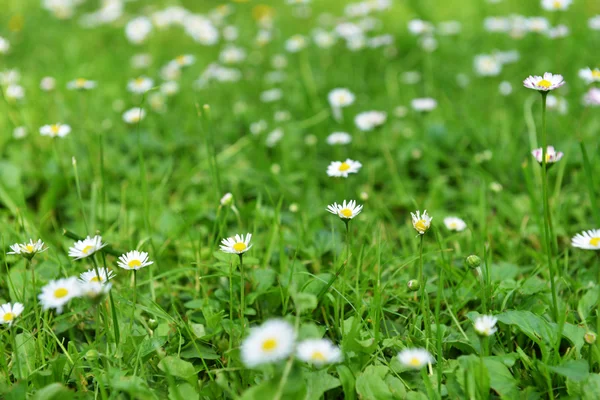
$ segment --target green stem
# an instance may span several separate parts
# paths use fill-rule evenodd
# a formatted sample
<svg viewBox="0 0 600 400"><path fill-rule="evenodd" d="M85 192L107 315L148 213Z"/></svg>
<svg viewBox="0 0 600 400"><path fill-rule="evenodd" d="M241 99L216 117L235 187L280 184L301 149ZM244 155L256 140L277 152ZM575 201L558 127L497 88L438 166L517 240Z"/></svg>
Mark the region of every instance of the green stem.
<svg viewBox="0 0 600 400"><path fill-rule="evenodd" d="M426 388L427 394L428 399L437 399L438 397L434 390L433 389L431 382L428 375L427 374L427 367L423 367L420 371L421 372L421 376L424 382Z"/></svg>
<svg viewBox="0 0 600 400"><path fill-rule="evenodd" d="M37 334L37 341L39 348L39 353L41 361L41 365L45 364L45 358L43 342L41 324L41 319L39 315L38 302L36 294L36 286L35 271L31 260L27 260L27 266L31 269L32 281L33 301L33 305L35 313L36 320Z"/></svg>
<svg viewBox="0 0 600 400"><path fill-rule="evenodd" d="M276 393L272 400L281 400L285 386L287 382L293 363L295 357L295 353L292 354L286 363L284 371L279 385ZM298 332L300 320L300 313L296 309L295 327L295 331Z"/></svg>
<svg viewBox="0 0 600 400"><path fill-rule="evenodd" d="M430 331L429 311L429 307L426 301L426 282L424 281L423 266L423 257L424 235L422 234L420 235L419 256L419 272L418 277L420 293L420 307L422 312L424 328L425 328L426 349L428 349L431 336Z"/></svg>
<svg viewBox="0 0 600 400"><path fill-rule="evenodd" d="M245 333L245 278L245 274L243 260L243 254L241 253L239 254L240 270L241 279L240 284L240 318L242 326L242 337L244 337Z"/></svg>
<svg viewBox="0 0 600 400"><path fill-rule="evenodd" d="M137 303L137 270L133 269L133 299L131 316L129 332L131 334L135 317L135 310Z"/></svg>

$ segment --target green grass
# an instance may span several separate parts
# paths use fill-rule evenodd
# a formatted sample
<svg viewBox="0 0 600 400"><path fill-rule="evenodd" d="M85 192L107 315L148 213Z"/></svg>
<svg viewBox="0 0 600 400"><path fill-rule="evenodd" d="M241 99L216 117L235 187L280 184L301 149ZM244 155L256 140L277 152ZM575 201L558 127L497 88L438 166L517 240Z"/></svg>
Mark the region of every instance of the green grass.
<svg viewBox="0 0 600 400"><path fill-rule="evenodd" d="M571 237L583 230L598 228L598 108L583 108L581 98L589 87L578 76L579 69L598 66L597 51L600 32L588 29L587 20L600 12L597 1L576 0L566 13L542 12L538 1L504 1L497 5L481 1L399 1L387 12L372 14L381 21L374 34L393 34L395 53L383 48L350 52L341 40L329 51L311 44L299 54L285 53L284 40L297 33L308 35L321 24L317 15L325 11L339 17L346 2L313 1L311 18L295 18L292 6L271 1L275 13L273 41L262 48L253 44L257 29L251 10L258 2L234 4L235 12L225 20L241 31L237 43L250 57L237 67L245 78L236 83L212 82L202 90L193 89L195 79L217 58L224 42L205 47L192 41L179 27L154 31L145 43L136 47L125 40L124 25L130 19L177 3L196 13L206 13L218 3L191 1L139 1L126 3L124 16L111 24L86 30L77 23L80 15L97 7L93 1L79 6L74 19L57 20L36 1L8 0L0 14L0 35L11 41L11 52L0 56L0 71L18 69L26 95L22 101L0 100L0 244L8 253L10 244L41 238L49 248L31 261L1 252L0 304L22 302L26 309L11 327L0 325L0 398L13 399L327 399L542 399L553 398L596 399L600 390L600 347L583 340L586 332L599 332L598 295L600 261L594 252L571 248ZM326 337L343 349L344 362L316 369L293 358L259 368L245 368L239 347L251 328L279 317L296 326L298 339ZM548 71L564 75L567 85L552 93L568 101L568 112L547 111L548 143L566 154L548 173L550 214L557 248L545 246L542 171L530 154L541 133L541 97L522 86L522 79ZM85 299L72 300L61 314L41 310L35 299L47 282L93 269L94 262L115 272L111 295L95 306ZM126 91L127 80L146 74L160 84L160 68L180 54L194 54L196 63L182 71L179 93L167 99L164 113L152 111L147 98ZM542 15L571 29L569 37L554 40L531 33L521 39L482 30L486 15ZM437 36L438 50L425 54L405 26L413 17L438 22L453 19L463 23L458 36ZM478 77L473 70L473 56L495 50L519 50L520 60L505 66L498 77ZM111 247L77 262L66 254L76 238L99 234ZM400 350L426 346L437 362L419 372L406 369L396 357ZM222 238L251 231L253 247L245 254L243 276L237 256L218 251ZM343 123L333 120L326 95L336 87L347 87L357 96L354 104L344 110ZM148 252L154 264L137 272L135 290L133 274L117 267L117 256L133 249ZM327 204L353 199L365 207L346 232L344 223L326 211ZM387 123L371 132L358 131L353 116L368 109L388 112ZM350 158L362 162L362 170L346 179L329 178L325 172L330 162ZM498 333L482 341L475 333L473 320L484 313L498 317ZM274 85L265 81L274 54L287 55L286 80ZM433 218L431 229L420 239L411 224L410 212L426 209ZM73 131L63 140L38 135L40 126L57 122L69 123ZM425 116L409 109L412 98L435 97L439 106ZM140 124L125 125L121 112L143 104L148 114ZM97 81L97 88L88 92L68 91L65 84L79 76ZM142 51L151 54L154 62L145 71L132 69L129 57ZM324 140L334 131L347 131L354 138L350 145L331 147ZM442 220L451 214L463 218L469 227L463 232L449 232ZM558 312L554 318L547 250L555 267ZM259 101L261 91L281 87L284 99L271 104ZM279 126L285 135L275 147L265 146L266 135ZM42 76L56 77L57 90L45 93L38 86ZM250 123L265 119L269 128L259 135L249 134ZM402 73L420 71L420 84L403 84ZM483 261L479 269L469 268L464 259L473 253ZM499 95L498 84L505 80L513 84L510 96ZM16 126L26 126L29 136L18 140L11 135ZM227 191L233 194L235 209L218 202ZM408 289L408 281L418 278L422 260L420 290ZM290 120L274 122L276 111L288 111ZM467 87L457 84L458 73L470 78ZM397 106L408 107L406 117L393 114ZM305 141L309 134L318 138L314 146ZM492 158L478 161L490 149Z"/></svg>

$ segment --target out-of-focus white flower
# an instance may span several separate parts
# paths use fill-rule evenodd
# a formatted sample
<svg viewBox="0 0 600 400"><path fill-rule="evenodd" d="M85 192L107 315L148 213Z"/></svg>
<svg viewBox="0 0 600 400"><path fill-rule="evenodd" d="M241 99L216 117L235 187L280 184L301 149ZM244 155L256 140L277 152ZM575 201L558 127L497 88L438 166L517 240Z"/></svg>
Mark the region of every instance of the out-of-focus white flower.
<svg viewBox="0 0 600 400"><path fill-rule="evenodd" d="M250 126L250 131L253 135L257 135L263 132L267 129L267 122L264 120L259 120L259 121L251 123Z"/></svg>
<svg viewBox="0 0 600 400"><path fill-rule="evenodd" d="M343 357L340 348L336 346L328 339L307 339L299 343L297 347L297 358L303 361L318 366L337 363L341 362Z"/></svg>
<svg viewBox="0 0 600 400"><path fill-rule="evenodd" d="M358 114L354 118L354 122L356 125L356 127L362 131L371 131L379 126L383 125L387 118L387 114L382 111L365 111Z"/></svg>
<svg viewBox="0 0 600 400"><path fill-rule="evenodd" d="M549 38L554 39L567 37L570 33L570 29L565 25L561 24L551 28L546 32Z"/></svg>
<svg viewBox="0 0 600 400"><path fill-rule="evenodd" d="M224 48L221 52L219 58L222 63L231 65L234 64L238 64L242 62L246 58L246 54L245 50L241 48L236 46L231 45Z"/></svg>
<svg viewBox="0 0 600 400"><path fill-rule="evenodd" d="M15 127L13 131L13 138L18 139L22 139L26 137L27 135L27 131L26 127L22 126L17 126L19 127Z"/></svg>
<svg viewBox="0 0 600 400"><path fill-rule="evenodd" d="M600 68L596 68L592 69L588 67L589 68L581 69L579 71L579 77L584 80L587 84L590 84L596 82L600 82Z"/></svg>
<svg viewBox="0 0 600 400"><path fill-rule="evenodd" d="M444 36L450 36L459 34L461 31L461 23L457 21L445 21L439 23L438 30L439 34L443 35Z"/></svg>
<svg viewBox="0 0 600 400"><path fill-rule="evenodd" d="M344 132L334 132L327 137L327 143L330 145L342 145L350 143L352 139L350 135L348 133Z"/></svg>
<svg viewBox="0 0 600 400"><path fill-rule="evenodd" d="M588 23L588 27L593 30L600 30L600 15L597 15L590 18L589 17Z"/></svg>
<svg viewBox="0 0 600 400"><path fill-rule="evenodd" d="M283 92L281 89L277 88L273 88L262 92L260 95L260 100L263 102L267 103L274 102L280 100L283 96Z"/></svg>
<svg viewBox="0 0 600 400"><path fill-rule="evenodd" d="M474 328L477 334L484 337L491 336L497 331L496 324L498 320L495 317L487 315L483 315L476 318L474 322Z"/></svg>
<svg viewBox="0 0 600 400"><path fill-rule="evenodd" d="M572 2L572 0L541 0L541 4L544 10L549 11L563 11L568 9Z"/></svg>
<svg viewBox="0 0 600 400"><path fill-rule="evenodd" d="M481 76L495 76L499 75L502 69L502 64L498 61L496 57L492 55L483 54L475 56L474 63L474 68L476 73Z"/></svg>
<svg viewBox="0 0 600 400"><path fill-rule="evenodd" d="M269 147L273 147L282 139L284 135L284 131L280 128L276 128L266 136L265 144Z"/></svg>
<svg viewBox="0 0 600 400"><path fill-rule="evenodd" d="M282 320L269 320L259 327L252 329L249 336L243 342L241 348L241 354L243 363L248 367L252 368L263 364L279 362L288 357L293 352L296 334L292 325Z"/></svg>
<svg viewBox="0 0 600 400"><path fill-rule="evenodd" d="M510 82L506 81L502 81L499 85L499 91L503 96L507 96L511 94L512 92L512 86Z"/></svg>
<svg viewBox="0 0 600 400"><path fill-rule="evenodd" d="M239 36L237 27L233 25L228 25L223 28L223 36L225 40L230 41L235 41L238 37Z"/></svg>
<svg viewBox="0 0 600 400"><path fill-rule="evenodd" d="M152 57L150 54L146 53L139 53L133 55L130 60L130 63L132 67L138 69L142 69L146 68L150 66L152 62Z"/></svg>
<svg viewBox="0 0 600 400"><path fill-rule="evenodd" d="M139 16L129 21L125 27L125 34L130 43L136 44L140 44L144 42L152 30L152 25L151 21L147 17Z"/></svg>
<svg viewBox="0 0 600 400"><path fill-rule="evenodd" d="M433 36L427 35L422 37L419 41L419 43L422 49L427 52L432 52L436 50L438 46L438 42L437 41Z"/></svg>
<svg viewBox="0 0 600 400"><path fill-rule="evenodd" d="M437 102L435 99L431 98L416 98L411 101L411 106L415 111L420 112L429 112L433 110L437 107Z"/></svg>
<svg viewBox="0 0 600 400"><path fill-rule="evenodd" d="M10 42L5 38L0 36L0 54L7 54L10 49Z"/></svg>
<svg viewBox="0 0 600 400"><path fill-rule="evenodd" d="M546 18L542 17L527 17L526 27L529 32L540 33L545 33L549 30L550 26L549 22Z"/></svg>
<svg viewBox="0 0 600 400"><path fill-rule="evenodd" d="M45 125L40 128L40 133L42 136L59 137L64 137L68 135L71 131L71 127L68 125L60 123L49 125Z"/></svg>
<svg viewBox="0 0 600 400"><path fill-rule="evenodd" d="M135 107L128 110L124 113L122 117L124 122L128 123L129 124L134 124L139 122L145 118L146 113L144 109L139 107Z"/></svg>
<svg viewBox="0 0 600 400"><path fill-rule="evenodd" d="M583 101L584 105L588 106L592 106L595 107L600 106L600 89L598 88L590 88L588 92L584 95Z"/></svg>
<svg viewBox="0 0 600 400"><path fill-rule="evenodd" d="M336 42L336 36L329 32L325 31L321 29L317 29L313 34L313 40L318 47L323 49L327 49L332 47Z"/></svg>
<svg viewBox="0 0 600 400"><path fill-rule="evenodd" d="M185 32L195 41L204 45L213 45L217 43L219 38L219 32L210 20L203 16L190 14L184 18L183 24Z"/></svg>
<svg viewBox="0 0 600 400"><path fill-rule="evenodd" d="M433 25L429 22L418 19L415 19L408 22L408 29L411 34L416 35L431 34L434 30Z"/></svg>
<svg viewBox="0 0 600 400"><path fill-rule="evenodd" d="M43 77L40 82L40 88L45 91L51 91L55 89L56 84L56 80L52 77L46 76L48 77Z"/></svg>
<svg viewBox="0 0 600 400"><path fill-rule="evenodd" d="M25 95L25 92L23 87L17 84L12 84L8 86L7 86L4 92L4 94L8 100L12 100L15 101L23 99Z"/></svg>
<svg viewBox="0 0 600 400"><path fill-rule="evenodd" d="M302 50L307 46L307 42L308 42L305 36L299 35L295 35L286 40L285 45L285 49L289 52L294 53L298 52Z"/></svg>

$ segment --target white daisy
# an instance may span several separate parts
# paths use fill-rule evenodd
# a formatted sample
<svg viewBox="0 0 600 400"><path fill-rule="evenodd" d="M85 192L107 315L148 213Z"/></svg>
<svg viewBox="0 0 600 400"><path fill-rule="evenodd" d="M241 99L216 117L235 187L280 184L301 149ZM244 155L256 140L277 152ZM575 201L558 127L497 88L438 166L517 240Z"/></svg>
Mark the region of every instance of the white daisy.
<svg viewBox="0 0 600 400"><path fill-rule="evenodd" d="M6 88L4 93L7 99L15 101L23 99L25 95L25 92L23 87L17 84L12 84L7 87Z"/></svg>
<svg viewBox="0 0 600 400"><path fill-rule="evenodd" d="M415 369L420 369L425 366L434 362L434 358L426 349L420 348L411 348L409 349L404 349L398 354L398 358L403 366Z"/></svg>
<svg viewBox="0 0 600 400"><path fill-rule="evenodd" d="M296 334L292 325L285 321L281 320L271 320L258 327L252 329L249 336L243 342L241 348L241 355L243 363L250 368L258 366L262 364L278 362L288 357L293 352Z"/></svg>
<svg viewBox="0 0 600 400"><path fill-rule="evenodd" d="M305 36L299 35L295 35L286 40L285 44L285 48L288 52L293 53L299 52L300 51L304 49L307 45L307 40Z"/></svg>
<svg viewBox="0 0 600 400"><path fill-rule="evenodd" d="M24 308L23 304L17 302L11 305L11 303L6 303L0 306L0 324L8 324L8 326L11 326L15 319L23 312Z"/></svg>
<svg viewBox="0 0 600 400"><path fill-rule="evenodd" d="M345 199L341 205L336 203L327 206L327 211L338 216L343 219L352 219L358 215L362 211L363 205L357 205L353 199L347 203Z"/></svg>
<svg viewBox="0 0 600 400"><path fill-rule="evenodd" d="M40 84L40 88L45 91L53 91L56 85L56 81L55 78L47 76L41 79Z"/></svg>
<svg viewBox="0 0 600 400"><path fill-rule="evenodd" d="M131 43L136 44L140 44L145 41L145 40L152 30L152 23L150 19L142 16L135 18L128 22L125 28L125 34L127 38Z"/></svg>
<svg viewBox="0 0 600 400"><path fill-rule="evenodd" d="M432 217L428 216L426 209L422 214L418 211L415 213L411 213L413 227L417 230L420 235L424 234L429 228L431 224Z"/></svg>
<svg viewBox="0 0 600 400"><path fill-rule="evenodd" d="M144 76L140 76L140 77L130 80L127 85L127 89L132 93L141 94L145 93L152 89L154 82L152 79Z"/></svg>
<svg viewBox="0 0 600 400"><path fill-rule="evenodd" d="M536 90L541 91L550 91L562 86L565 82L562 75L547 72L542 76L530 76L525 80L523 82L525 87Z"/></svg>
<svg viewBox="0 0 600 400"><path fill-rule="evenodd" d="M431 98L416 98L411 101L411 106L415 111L420 112L429 112L433 110L437 107L437 102L435 99Z"/></svg>
<svg viewBox="0 0 600 400"><path fill-rule="evenodd" d="M178 56L172 61L175 63L180 67L186 67L191 65L195 63L195 56L194 56L190 54L185 54L183 55Z"/></svg>
<svg viewBox="0 0 600 400"><path fill-rule="evenodd" d="M329 135L326 140L329 145L342 145L350 143L352 140L352 138L348 133L344 132L334 132Z"/></svg>
<svg viewBox="0 0 600 400"><path fill-rule="evenodd" d="M573 237L571 243L573 247L589 250L600 250L600 229L593 229L579 233Z"/></svg>
<svg viewBox="0 0 600 400"><path fill-rule="evenodd" d="M134 250L120 256L117 262L118 266L124 269L131 270L138 270L147 266L153 264L153 261L149 261L147 252L141 252Z"/></svg>
<svg viewBox="0 0 600 400"><path fill-rule="evenodd" d="M499 75L502 69L502 65L497 58L493 55L482 54L475 56L474 61L474 68L477 75L482 76L495 76Z"/></svg>
<svg viewBox="0 0 600 400"><path fill-rule="evenodd" d="M319 366L327 364L332 364L341 362L343 358L340 348L332 343L329 339L308 339L298 343L297 350L297 358L305 362Z"/></svg>
<svg viewBox="0 0 600 400"><path fill-rule="evenodd" d="M600 106L600 89L598 88L590 88L590 89L584 96L583 101L584 105L589 106Z"/></svg>
<svg viewBox="0 0 600 400"><path fill-rule="evenodd" d="M230 237L222 240L220 247L220 250L226 253L235 254L242 254L249 250L253 246L250 243L252 236L251 232L244 235L246 236L237 234L233 237Z"/></svg>
<svg viewBox="0 0 600 400"><path fill-rule="evenodd" d="M103 283L95 281L90 281L88 282L79 282L79 286L82 298L84 296L90 298L88 299L96 300L100 299L110 291L112 287L112 283L109 282Z"/></svg>
<svg viewBox="0 0 600 400"><path fill-rule="evenodd" d="M466 223L461 219L457 217L452 216L444 218L443 222L447 229L454 231L460 232L466 229Z"/></svg>
<svg viewBox="0 0 600 400"><path fill-rule="evenodd" d="M559 161L563 156L563 152L556 152L553 146L547 146L545 157L546 156L545 164L552 164ZM538 163L542 164L543 152L543 148L537 148L531 152L534 157Z"/></svg>
<svg viewBox="0 0 600 400"><path fill-rule="evenodd" d="M328 166L327 171L327 175L331 177L342 177L347 178L349 174L358 172L362 166L361 162L350 160L352 159L345 159L347 160L342 162L340 161L334 161Z"/></svg>
<svg viewBox="0 0 600 400"><path fill-rule="evenodd" d="M98 274L93 270L89 270L85 272L80 274L79 280L81 283L94 282L98 282L105 283L111 279L116 275L113 271L102 268L98 269Z"/></svg>
<svg viewBox="0 0 600 400"><path fill-rule="evenodd" d="M600 69L598 68L594 68L593 70L590 68L587 68L579 70L579 77L583 79L586 83L590 84L596 82L600 82Z"/></svg>
<svg viewBox="0 0 600 400"><path fill-rule="evenodd" d="M572 0L541 0L541 4L544 10L548 11L552 11L565 10L569 7L572 2Z"/></svg>
<svg viewBox="0 0 600 400"><path fill-rule="evenodd" d="M328 96L328 100L332 108L337 108L346 107L354 103L355 97L353 93L349 90L345 88L337 88L329 92Z"/></svg>
<svg viewBox="0 0 600 400"><path fill-rule="evenodd" d="M10 48L10 42L6 39L4 37L0 37L0 54L7 54Z"/></svg>
<svg viewBox="0 0 600 400"><path fill-rule="evenodd" d="M12 251L6 254L9 254L21 255L27 258L32 258L35 254L40 253L48 249L40 238L35 243L31 238L29 243L17 243L10 246Z"/></svg>
<svg viewBox="0 0 600 400"><path fill-rule="evenodd" d="M50 281L47 285L42 288L42 292L38 297L43 308L45 310L52 308L56 310L57 313L62 314L63 306L72 299L81 296L80 286L76 277L71 277Z"/></svg>
<svg viewBox="0 0 600 400"><path fill-rule="evenodd" d="M71 90L90 90L96 87L96 82L91 80L88 80L84 78L78 78L74 80L67 83L67 88Z"/></svg>
<svg viewBox="0 0 600 400"><path fill-rule="evenodd" d="M73 246L69 250L69 256L74 258L75 260L87 257L93 254L97 251L107 245L102 242L102 237L98 235L92 237L88 236L82 240L76 241Z"/></svg>
<svg viewBox="0 0 600 400"><path fill-rule="evenodd" d="M139 122L144 119L146 115L146 111L142 108L138 107L134 107L124 112L122 117L124 121L125 122L129 124L134 124Z"/></svg>
<svg viewBox="0 0 600 400"><path fill-rule="evenodd" d="M163 82L160 86L160 92L165 95L168 96L172 96L178 93L179 91L179 85L177 81L165 81L167 82Z"/></svg>
<svg viewBox="0 0 600 400"><path fill-rule="evenodd" d="M22 126L17 126L13 131L13 137L16 139L22 139L26 137L27 135L27 131L26 127Z"/></svg>
<svg viewBox="0 0 600 400"><path fill-rule="evenodd" d="M42 136L59 137L64 137L71 132L71 128L69 125L58 123L50 125L45 125L40 128L40 133Z"/></svg>
<svg viewBox="0 0 600 400"><path fill-rule="evenodd" d="M476 318L474 322L474 328L478 335L483 336L491 336L498 330L495 326L497 322L497 318L488 315L484 315Z"/></svg>
<svg viewBox="0 0 600 400"><path fill-rule="evenodd" d="M358 128L363 131L370 131L379 126L385 123L387 116L386 112L374 111L368 111L360 113L355 116L355 123Z"/></svg>

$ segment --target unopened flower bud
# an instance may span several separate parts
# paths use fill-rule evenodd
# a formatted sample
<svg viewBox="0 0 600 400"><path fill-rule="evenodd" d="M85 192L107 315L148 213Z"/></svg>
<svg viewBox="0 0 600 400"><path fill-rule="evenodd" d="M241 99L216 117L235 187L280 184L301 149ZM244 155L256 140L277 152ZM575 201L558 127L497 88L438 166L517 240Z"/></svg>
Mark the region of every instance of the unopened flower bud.
<svg viewBox="0 0 600 400"><path fill-rule="evenodd" d="M471 255L467 257L465 261L467 266L472 269L478 268L481 264L481 260L478 256L474 255Z"/></svg>
<svg viewBox="0 0 600 400"><path fill-rule="evenodd" d="M418 280L413 279L413 280L408 281L407 286L410 291L416 291L420 288L420 284Z"/></svg>
<svg viewBox="0 0 600 400"><path fill-rule="evenodd" d="M99 358L99 354L97 350L93 349L89 350L88 350L85 355L86 360L90 361L94 361L98 359Z"/></svg>
<svg viewBox="0 0 600 400"><path fill-rule="evenodd" d="M589 344L593 344L595 343L597 339L597 335L593 332L589 331L584 334L584 338L585 342Z"/></svg>

